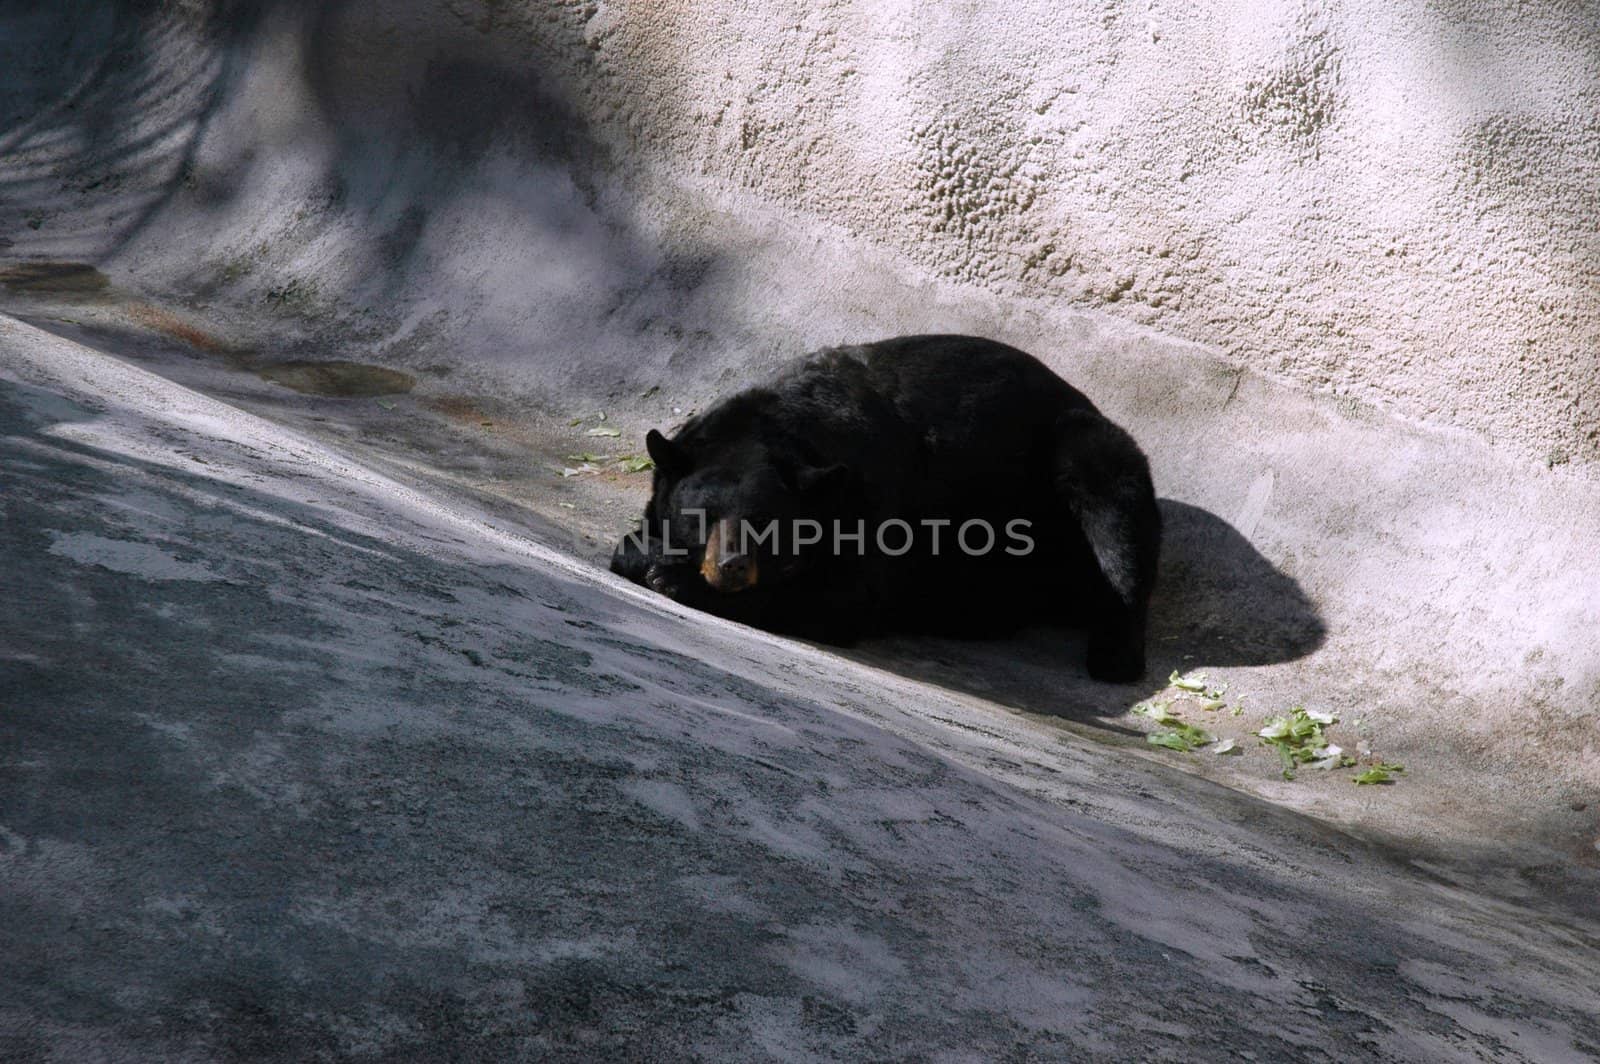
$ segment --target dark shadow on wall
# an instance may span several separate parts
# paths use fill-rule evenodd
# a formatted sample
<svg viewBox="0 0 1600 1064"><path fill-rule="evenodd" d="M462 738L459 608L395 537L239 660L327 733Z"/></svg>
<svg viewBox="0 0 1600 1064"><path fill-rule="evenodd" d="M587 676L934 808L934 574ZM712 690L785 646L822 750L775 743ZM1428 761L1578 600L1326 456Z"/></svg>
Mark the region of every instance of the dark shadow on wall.
<svg viewBox="0 0 1600 1064"><path fill-rule="evenodd" d="M640 233L613 146L627 131L597 131L583 106L599 73L577 15L409 0L367 6L347 0L214 1L180 7L147 2L31 4L1 1L0 100L0 261L81 263L104 268L125 294L238 310L250 342L312 357L355 358L409 368L468 359L481 351L526 365L529 390L559 396L574 387L601 394L637 379L657 384L676 354L705 343L720 310L708 300L693 321L682 310L722 267L719 249L672 233ZM261 121L277 133L269 144L252 132Z"/></svg>
<svg viewBox="0 0 1600 1064"><path fill-rule="evenodd" d="M977 640L902 636L874 639L844 653L852 658L915 679L1027 711L1107 727L1101 718L1117 715L1163 687L1171 670L1268 665L1300 659L1323 645L1327 629L1315 605L1293 578L1281 571L1225 520L1199 507L1164 498L1160 503L1164 524L1163 554L1151 615L1146 680L1141 684L1111 685L1092 681L1084 670L1085 640L1082 631L1064 627L1033 627L1014 635Z"/></svg>
<svg viewBox="0 0 1600 1064"><path fill-rule="evenodd" d="M614 389L662 385L675 359L708 343L707 322L722 322L725 308L702 297L710 280L734 271L720 247L668 228L648 232L638 224L644 198L630 185L629 133L595 89L605 76L575 12L503 7L492 3L449 10L429 0L396 0L383 6L384 26L374 28L361 4L340 0L300 8L306 84L335 143L328 174L333 209L366 235L366 278L340 295L373 328L374 360L418 366L431 349L451 360L470 360L475 346L515 360L530 389L563 403L574 394L614 396ZM404 334L394 310L421 293L445 309L444 323ZM514 268L489 265L476 243L485 240ZM499 219L479 238L461 218ZM395 32L403 26L425 26L424 34Z"/></svg>
<svg viewBox="0 0 1600 1064"><path fill-rule="evenodd" d="M476 25L439 19L439 5L414 0L387 5L387 24L373 34L366 19L353 16L351 0L324 3L284 4L299 19L306 83L336 146L327 172L327 208L356 220L367 234L375 284L361 295L377 305L400 294L412 269L428 267L424 239L435 216L450 208L461 187L475 185L479 168L495 160L511 160L517 177L499 193L511 199L529 240L549 235L580 260L616 255L630 264L648 258L648 249L632 241L612 219L583 217L598 212L596 175L610 165L610 155L551 71L557 64L541 53L564 54L572 45L559 39L562 24L553 23L524 38L529 53L510 63ZM435 23L430 34L396 34L398 25ZM368 36L385 41L381 56L369 53Z"/></svg>
<svg viewBox="0 0 1600 1064"><path fill-rule="evenodd" d="M0 0L0 257L42 259L87 258L98 263L135 238L176 194L193 183L198 149L240 69L238 45L255 25L256 5L221 0L211 6L129 2Z"/></svg>

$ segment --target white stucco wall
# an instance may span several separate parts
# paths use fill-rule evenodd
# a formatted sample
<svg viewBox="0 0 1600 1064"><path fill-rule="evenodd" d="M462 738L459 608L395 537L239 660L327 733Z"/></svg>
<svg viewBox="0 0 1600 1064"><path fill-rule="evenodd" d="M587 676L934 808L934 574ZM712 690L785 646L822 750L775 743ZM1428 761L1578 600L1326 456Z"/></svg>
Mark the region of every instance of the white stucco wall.
<svg viewBox="0 0 1600 1064"><path fill-rule="evenodd" d="M746 189L869 235L944 276L1017 296L1104 310L1210 346L1263 372L1372 401L1399 414L1478 431L1533 458L1588 463L1600 452L1600 4L1585 1L1530 4L1372 0L1343 4L1239 0L1192 3L1001 0L962 3L643 0L580 5L598 76L584 79L585 109L626 124L637 150L724 187Z"/></svg>

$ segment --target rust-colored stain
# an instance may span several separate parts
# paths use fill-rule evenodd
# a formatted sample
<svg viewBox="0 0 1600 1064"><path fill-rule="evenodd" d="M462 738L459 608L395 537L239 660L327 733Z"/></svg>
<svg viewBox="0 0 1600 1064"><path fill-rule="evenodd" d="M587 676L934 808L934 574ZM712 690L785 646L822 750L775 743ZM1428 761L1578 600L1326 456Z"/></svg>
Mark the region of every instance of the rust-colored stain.
<svg viewBox="0 0 1600 1064"><path fill-rule="evenodd" d="M429 408L455 421L483 429L503 429L505 426L495 421L494 417L483 409L479 400L459 393L434 397L424 400L424 404Z"/></svg>
<svg viewBox="0 0 1600 1064"><path fill-rule="evenodd" d="M485 425L490 423L491 419L481 408L476 400L468 396L456 394L433 396L424 401L425 406L453 420L476 425Z"/></svg>
<svg viewBox="0 0 1600 1064"><path fill-rule="evenodd" d="M230 346L224 341L194 324L161 307L146 303L134 303L126 306L126 313L135 322L147 328L163 333L197 349L215 354L226 353Z"/></svg>

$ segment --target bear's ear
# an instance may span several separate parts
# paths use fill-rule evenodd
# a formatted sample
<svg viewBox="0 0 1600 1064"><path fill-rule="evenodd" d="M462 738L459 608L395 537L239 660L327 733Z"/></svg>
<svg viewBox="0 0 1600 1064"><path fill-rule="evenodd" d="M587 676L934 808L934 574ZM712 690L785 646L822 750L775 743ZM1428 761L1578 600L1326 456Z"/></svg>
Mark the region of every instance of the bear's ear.
<svg viewBox="0 0 1600 1064"><path fill-rule="evenodd" d="M645 438L647 452L657 468L668 478L679 478L690 469L691 464L689 456L683 448L667 438L655 429L650 429Z"/></svg>
<svg viewBox="0 0 1600 1064"><path fill-rule="evenodd" d="M843 489L852 474L849 466L842 464L835 464L827 467L805 467L798 470L794 476L795 487L800 494L813 497L829 495Z"/></svg>

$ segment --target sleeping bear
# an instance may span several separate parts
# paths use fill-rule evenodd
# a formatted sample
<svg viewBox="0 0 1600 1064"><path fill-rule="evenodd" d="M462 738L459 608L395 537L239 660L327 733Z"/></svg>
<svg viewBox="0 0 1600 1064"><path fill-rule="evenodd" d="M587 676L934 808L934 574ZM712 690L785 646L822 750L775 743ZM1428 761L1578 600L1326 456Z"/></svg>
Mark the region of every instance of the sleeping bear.
<svg viewBox="0 0 1600 1064"><path fill-rule="evenodd" d="M645 440L655 467L652 495L639 528L622 539L612 558L613 571L693 607L767 629L840 645L877 631L914 630L967 634L995 633L1042 620L1087 627L1087 671L1100 681L1129 682L1143 676L1147 605L1157 568L1161 523L1146 457L1128 434L1099 413L1086 397L1022 350L980 338L941 335L908 337L822 350L797 361L768 383L734 394L690 419L671 439L652 429Z"/></svg>

